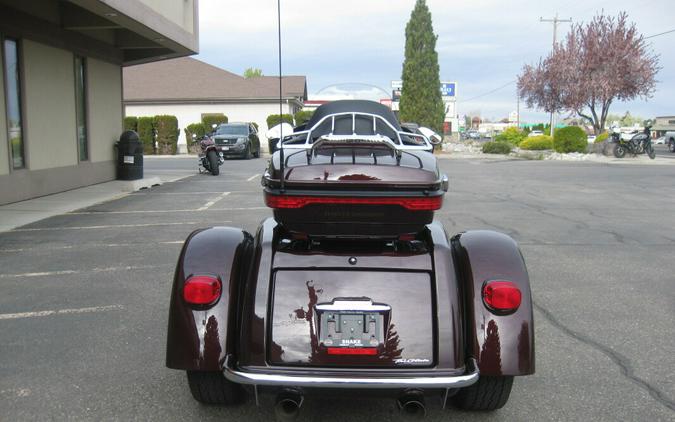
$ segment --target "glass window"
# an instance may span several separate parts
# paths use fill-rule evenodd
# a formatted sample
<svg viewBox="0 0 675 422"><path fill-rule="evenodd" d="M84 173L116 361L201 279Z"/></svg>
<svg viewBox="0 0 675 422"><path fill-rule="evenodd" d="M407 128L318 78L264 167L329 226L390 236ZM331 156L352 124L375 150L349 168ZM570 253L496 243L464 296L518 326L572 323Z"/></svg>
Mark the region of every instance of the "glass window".
<svg viewBox="0 0 675 422"><path fill-rule="evenodd" d="M86 94L86 62L83 57L75 56L75 82L76 104L76 123L79 158L80 161L85 161L89 159L88 153L87 132Z"/></svg>
<svg viewBox="0 0 675 422"><path fill-rule="evenodd" d="M247 125L243 124L222 124L218 126L215 135L248 135L248 130Z"/></svg>
<svg viewBox="0 0 675 422"><path fill-rule="evenodd" d="M22 124L20 70L18 43L17 39L4 39L4 65L6 101L8 128L8 136L11 151L12 167L16 169L25 167Z"/></svg>

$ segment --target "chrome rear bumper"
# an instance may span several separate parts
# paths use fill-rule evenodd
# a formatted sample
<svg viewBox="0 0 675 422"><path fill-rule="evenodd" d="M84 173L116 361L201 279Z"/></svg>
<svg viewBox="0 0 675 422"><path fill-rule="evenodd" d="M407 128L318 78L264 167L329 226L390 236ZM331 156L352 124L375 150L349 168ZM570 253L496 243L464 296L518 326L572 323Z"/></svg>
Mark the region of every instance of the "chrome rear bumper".
<svg viewBox="0 0 675 422"><path fill-rule="evenodd" d="M466 387L478 382L479 372L475 359L470 359L466 373L458 376L436 376L432 375L412 377L366 377L344 376L297 375L250 372L236 369L233 364L231 356L227 356L223 370L225 378L232 382L239 384L266 386L333 388L378 389L403 389L408 388L431 389L450 389Z"/></svg>

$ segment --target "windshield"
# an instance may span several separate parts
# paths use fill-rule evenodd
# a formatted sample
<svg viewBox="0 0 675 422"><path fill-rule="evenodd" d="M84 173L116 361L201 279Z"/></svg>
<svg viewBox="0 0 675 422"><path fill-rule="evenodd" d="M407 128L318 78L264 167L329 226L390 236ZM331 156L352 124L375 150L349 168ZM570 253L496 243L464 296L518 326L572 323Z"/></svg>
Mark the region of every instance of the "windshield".
<svg viewBox="0 0 675 422"><path fill-rule="evenodd" d="M216 135L248 135L248 130L246 125L240 124L234 124L230 125L226 124L224 125L220 125L216 130Z"/></svg>

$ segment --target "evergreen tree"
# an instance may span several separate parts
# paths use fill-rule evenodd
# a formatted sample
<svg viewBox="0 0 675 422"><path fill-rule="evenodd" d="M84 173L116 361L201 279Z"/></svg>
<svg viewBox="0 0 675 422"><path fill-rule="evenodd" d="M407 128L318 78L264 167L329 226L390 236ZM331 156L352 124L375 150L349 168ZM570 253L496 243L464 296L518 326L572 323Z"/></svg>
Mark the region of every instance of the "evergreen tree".
<svg viewBox="0 0 675 422"><path fill-rule="evenodd" d="M435 48L437 37L433 31L431 15L425 0L417 0L405 29L406 41L402 77L403 85L400 103L400 120L406 122L415 122L422 126L426 126L442 134L445 110L440 91L440 84L438 58Z"/></svg>

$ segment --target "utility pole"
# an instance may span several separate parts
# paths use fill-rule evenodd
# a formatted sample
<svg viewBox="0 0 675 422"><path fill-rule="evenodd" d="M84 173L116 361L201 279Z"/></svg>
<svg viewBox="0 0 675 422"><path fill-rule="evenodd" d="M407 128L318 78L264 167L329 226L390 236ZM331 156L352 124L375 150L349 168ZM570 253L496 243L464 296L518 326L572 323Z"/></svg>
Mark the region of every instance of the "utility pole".
<svg viewBox="0 0 675 422"><path fill-rule="evenodd" d="M557 12L553 19L545 19L542 17L540 17L540 22L553 22L553 48L554 50L556 45L557 39L557 31L558 23L568 23L572 22L572 19L562 19L558 18ZM550 117L550 134L552 138L554 134L554 124L555 126L554 112L551 112Z"/></svg>

